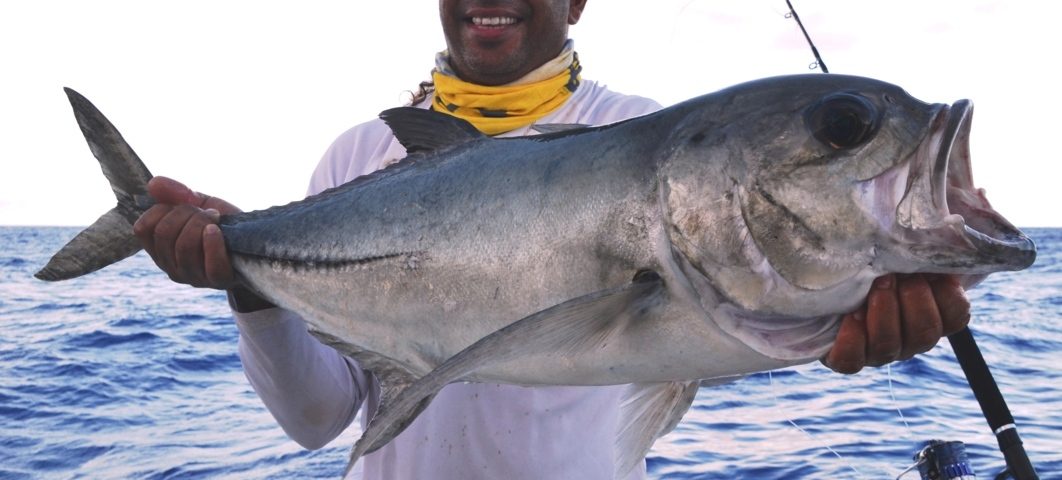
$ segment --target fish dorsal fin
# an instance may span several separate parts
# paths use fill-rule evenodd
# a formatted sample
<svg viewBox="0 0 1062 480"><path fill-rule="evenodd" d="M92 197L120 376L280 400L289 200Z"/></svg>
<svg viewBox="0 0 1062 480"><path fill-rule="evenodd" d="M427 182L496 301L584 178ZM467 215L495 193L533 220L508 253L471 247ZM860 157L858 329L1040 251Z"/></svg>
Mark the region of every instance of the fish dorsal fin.
<svg viewBox="0 0 1062 480"><path fill-rule="evenodd" d="M552 134L584 129L592 127L590 125L573 123L550 123L546 124L535 124L531 126L531 129L542 134Z"/></svg>
<svg viewBox="0 0 1062 480"><path fill-rule="evenodd" d="M468 122L459 118L432 110L413 107L399 107L386 110L380 113L379 117L390 127L395 137L406 149L409 154L442 150L467 143L471 141L489 138L478 130Z"/></svg>

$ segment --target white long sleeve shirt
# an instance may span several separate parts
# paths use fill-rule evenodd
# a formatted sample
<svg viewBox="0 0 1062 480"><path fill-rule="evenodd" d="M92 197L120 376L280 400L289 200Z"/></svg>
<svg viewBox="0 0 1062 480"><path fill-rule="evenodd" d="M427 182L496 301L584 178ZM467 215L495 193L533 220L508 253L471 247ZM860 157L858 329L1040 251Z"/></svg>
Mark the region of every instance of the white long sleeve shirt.
<svg viewBox="0 0 1062 480"><path fill-rule="evenodd" d="M508 385L461 383L448 385L404 432L383 448L363 458L363 479L500 479L509 480L568 479L612 479L615 460L613 449L617 429L623 386L599 387L523 387ZM379 388L374 376L309 335L302 320L294 313L277 308L235 316L240 334L239 352L248 379L271 413L289 436L306 448L319 448L339 435L352 421L364 402L368 419L378 406ZM309 191L311 195L382 168L407 155L384 122L375 119L344 132L329 148L312 176ZM566 104L535 123L603 125L649 113L661 107L652 100L616 93L585 79ZM645 465L643 461L625 478L632 480L646 478ZM535 134L529 126L502 136Z"/></svg>

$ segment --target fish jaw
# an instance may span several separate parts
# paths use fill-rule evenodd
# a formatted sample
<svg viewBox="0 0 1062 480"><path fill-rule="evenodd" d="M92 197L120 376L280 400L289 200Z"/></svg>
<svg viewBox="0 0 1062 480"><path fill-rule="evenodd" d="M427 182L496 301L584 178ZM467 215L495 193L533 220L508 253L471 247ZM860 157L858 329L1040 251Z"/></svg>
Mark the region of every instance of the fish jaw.
<svg viewBox="0 0 1062 480"><path fill-rule="evenodd" d="M887 213L878 219L888 228L891 247L886 247L877 262L883 270L899 272L926 272L959 274L979 277L993 272L1025 269L1035 261L1036 251L1033 241L992 208L983 189L976 188L973 183L969 143L973 106L969 100L961 100L950 106L939 105L930 132L908 160L895 169L869 181L867 190L876 191L876 211ZM889 205L897 205L891 211Z"/></svg>

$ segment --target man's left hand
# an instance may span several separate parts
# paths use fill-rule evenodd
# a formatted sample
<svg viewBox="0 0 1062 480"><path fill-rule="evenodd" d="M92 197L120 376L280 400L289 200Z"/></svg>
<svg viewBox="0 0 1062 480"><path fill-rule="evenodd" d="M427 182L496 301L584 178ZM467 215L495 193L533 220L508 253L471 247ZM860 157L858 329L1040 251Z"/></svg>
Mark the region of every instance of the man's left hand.
<svg viewBox="0 0 1062 480"><path fill-rule="evenodd" d="M865 366L880 366L896 360L904 360L929 350L943 337L958 332L967 325L970 319L970 304L957 277L949 275L925 274L891 274L876 279L863 306L858 310L844 316L834 346L821 362L836 372L849 374L858 372Z"/></svg>

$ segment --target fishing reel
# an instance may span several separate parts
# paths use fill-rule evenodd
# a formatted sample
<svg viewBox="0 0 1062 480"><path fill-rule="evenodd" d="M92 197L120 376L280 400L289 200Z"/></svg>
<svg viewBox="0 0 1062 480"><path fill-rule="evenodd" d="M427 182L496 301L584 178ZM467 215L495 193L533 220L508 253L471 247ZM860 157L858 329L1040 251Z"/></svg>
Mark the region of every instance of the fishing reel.
<svg viewBox="0 0 1062 480"><path fill-rule="evenodd" d="M946 441L933 439L927 442L925 446L918 452L914 456L915 463L903 471L896 479L899 480L917 467L921 480L976 480L976 475L967 455L965 445L962 441ZM1016 478L1008 468L995 476L993 480L1004 480Z"/></svg>
<svg viewBox="0 0 1062 480"><path fill-rule="evenodd" d="M915 463L902 472L896 479L899 480L905 475L916 468L919 472L921 480L976 480L976 475L966 453L965 444L959 441L930 440L914 457Z"/></svg>

